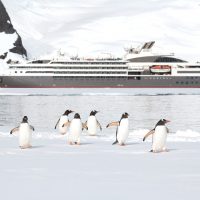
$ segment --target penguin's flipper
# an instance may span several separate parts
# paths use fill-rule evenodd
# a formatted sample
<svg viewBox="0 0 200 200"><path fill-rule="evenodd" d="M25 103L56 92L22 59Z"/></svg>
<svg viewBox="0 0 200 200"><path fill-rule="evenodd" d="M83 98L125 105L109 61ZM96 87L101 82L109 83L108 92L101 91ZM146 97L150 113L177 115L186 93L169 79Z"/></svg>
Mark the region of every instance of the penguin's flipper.
<svg viewBox="0 0 200 200"><path fill-rule="evenodd" d="M108 128L112 126L119 126L119 121L115 122L112 122L107 125L106 128Z"/></svg>
<svg viewBox="0 0 200 200"><path fill-rule="evenodd" d="M144 136L143 141L144 142L148 136L152 135L154 133L155 129L153 129L150 131Z"/></svg>
<svg viewBox="0 0 200 200"><path fill-rule="evenodd" d="M10 132L10 134L14 134L12 133L19 131L19 127L15 127L17 128L13 128Z"/></svg>
<svg viewBox="0 0 200 200"><path fill-rule="evenodd" d="M111 145L114 145L118 143L118 140L117 140Z"/></svg>
<svg viewBox="0 0 200 200"><path fill-rule="evenodd" d="M60 120L60 118L59 118L55 126L55 130L56 129L58 124Z"/></svg>
<svg viewBox="0 0 200 200"><path fill-rule="evenodd" d="M62 127L66 126L69 127L71 123L70 121L66 122L62 125Z"/></svg>
<svg viewBox="0 0 200 200"><path fill-rule="evenodd" d="M35 131L35 129L31 124L30 127L32 130L33 131Z"/></svg>
<svg viewBox="0 0 200 200"><path fill-rule="evenodd" d="M98 120L97 119L97 124L101 131L102 131L102 127Z"/></svg>
<svg viewBox="0 0 200 200"><path fill-rule="evenodd" d="M169 130L166 126L167 130L167 133L169 133Z"/></svg>
<svg viewBox="0 0 200 200"><path fill-rule="evenodd" d="M85 123L82 123L82 130L86 129L87 131L88 129L87 124L87 120Z"/></svg>

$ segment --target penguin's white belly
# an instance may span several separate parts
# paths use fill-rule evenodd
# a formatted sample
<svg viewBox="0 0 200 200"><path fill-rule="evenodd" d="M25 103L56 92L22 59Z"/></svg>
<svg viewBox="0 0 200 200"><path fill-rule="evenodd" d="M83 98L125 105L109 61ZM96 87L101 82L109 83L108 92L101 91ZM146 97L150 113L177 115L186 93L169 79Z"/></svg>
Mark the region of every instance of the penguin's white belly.
<svg viewBox="0 0 200 200"><path fill-rule="evenodd" d="M70 129L69 136L68 138L69 142L80 142L80 137L82 130L82 124L80 120L81 119L73 119L70 125Z"/></svg>
<svg viewBox="0 0 200 200"><path fill-rule="evenodd" d="M152 150L156 152L162 151L165 150L166 146L165 148L167 136L167 130L166 126L157 126L153 135L153 141Z"/></svg>
<svg viewBox="0 0 200 200"><path fill-rule="evenodd" d="M68 116L61 116L59 123L58 129L59 127L59 132L62 134L66 134L67 130L68 127L66 126L62 127L64 123L68 122Z"/></svg>
<svg viewBox="0 0 200 200"><path fill-rule="evenodd" d="M88 131L89 135L96 135L97 131L97 121L95 117L96 116L90 116L88 119L87 123Z"/></svg>
<svg viewBox="0 0 200 200"><path fill-rule="evenodd" d="M31 145L32 132L29 125L26 123L25 124L21 124L19 128L19 146L22 147L27 147Z"/></svg>
<svg viewBox="0 0 200 200"><path fill-rule="evenodd" d="M129 133L129 128L128 119L122 119L119 127L118 128L117 139L119 143L120 144L124 144L128 137Z"/></svg>

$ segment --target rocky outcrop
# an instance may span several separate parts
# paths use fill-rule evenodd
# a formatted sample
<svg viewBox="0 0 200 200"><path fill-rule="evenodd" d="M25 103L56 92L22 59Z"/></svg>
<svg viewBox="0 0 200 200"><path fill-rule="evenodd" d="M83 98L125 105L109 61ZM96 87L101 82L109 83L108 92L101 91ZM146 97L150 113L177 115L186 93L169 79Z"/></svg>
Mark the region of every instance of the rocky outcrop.
<svg viewBox="0 0 200 200"><path fill-rule="evenodd" d="M20 36L14 28L12 24L9 16L1 0L0 1L0 33L4 32L6 34L15 34L17 35L17 39L16 40L13 44L13 48L9 49L8 50L8 51L0 55L0 58L4 58L6 57L8 52L16 53L17 54L27 57L27 53L25 48L24 47L22 43L21 37ZM0 47L1 49L1 45Z"/></svg>

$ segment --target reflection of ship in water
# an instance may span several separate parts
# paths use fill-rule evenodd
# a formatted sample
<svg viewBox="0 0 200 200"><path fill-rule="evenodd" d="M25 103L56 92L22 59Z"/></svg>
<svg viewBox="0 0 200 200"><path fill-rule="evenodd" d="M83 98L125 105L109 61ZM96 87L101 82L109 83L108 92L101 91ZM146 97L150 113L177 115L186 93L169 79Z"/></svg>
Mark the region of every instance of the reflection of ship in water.
<svg viewBox="0 0 200 200"><path fill-rule="evenodd" d="M48 88L80 88L85 87L101 88L110 87L116 88L155 87L176 87L182 88L191 87L196 88L200 87L200 63L190 63L174 57L174 55L169 55L155 54L152 52L152 48L155 42L148 42L137 48L130 48L126 49L126 54L124 59L117 59L111 58L103 59L81 59L77 57L71 59L60 56L58 58L50 60L36 60L23 64L9 64L9 69L0 74L0 87L5 88L7 87L12 88L35 88L39 87Z"/></svg>

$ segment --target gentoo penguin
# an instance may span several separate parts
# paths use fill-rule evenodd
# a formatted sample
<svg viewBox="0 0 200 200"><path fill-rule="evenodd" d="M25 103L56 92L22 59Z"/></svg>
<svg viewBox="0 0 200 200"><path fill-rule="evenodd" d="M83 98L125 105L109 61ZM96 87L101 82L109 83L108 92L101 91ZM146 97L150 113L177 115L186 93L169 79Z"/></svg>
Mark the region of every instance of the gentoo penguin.
<svg viewBox="0 0 200 200"><path fill-rule="evenodd" d="M10 134L12 134L17 131L19 131L19 144L20 148L25 149L25 148L29 148L31 147L31 143L32 131L34 131L34 127L28 124L28 117L26 116L24 116L22 120L22 121L19 126L15 128L10 131Z"/></svg>
<svg viewBox="0 0 200 200"><path fill-rule="evenodd" d="M69 114L73 112L74 111L68 110L66 110L63 115L59 118L55 126L55 130L56 129L58 124L59 133L63 135L66 134L67 130L67 126L64 126L63 128L63 124L69 121L68 116Z"/></svg>
<svg viewBox="0 0 200 200"><path fill-rule="evenodd" d="M116 140L113 144L113 145L119 143L119 145L123 146L124 144L125 146L125 142L128 137L129 133L129 122L128 118L129 114L125 112L122 116L120 120L121 121L113 122L111 123L106 126L106 128L110 127L111 126L117 126L116 135Z"/></svg>
<svg viewBox="0 0 200 200"><path fill-rule="evenodd" d="M145 141L145 140L148 136L152 135L152 148L151 152L155 152L153 153L160 152L168 150L166 148L166 144L167 134L169 131L167 127L166 128L165 124L171 121L164 119L160 119L162 120L159 120L155 126L155 128L150 131L144 136L143 141Z"/></svg>
<svg viewBox="0 0 200 200"><path fill-rule="evenodd" d="M86 125L88 129L87 130L89 135L91 136L95 136L97 132L97 128L99 127L102 132L102 128L95 115L100 111L93 110L95 111L91 111L90 113L90 117L89 115L87 122L86 120L85 125Z"/></svg>
<svg viewBox="0 0 200 200"><path fill-rule="evenodd" d="M85 125L81 122L81 118L79 114L77 112L74 116L74 118L71 122L69 121L63 124L63 127L69 127L68 143L71 145L80 145L80 138L82 131L85 127Z"/></svg>

